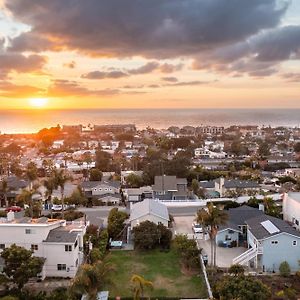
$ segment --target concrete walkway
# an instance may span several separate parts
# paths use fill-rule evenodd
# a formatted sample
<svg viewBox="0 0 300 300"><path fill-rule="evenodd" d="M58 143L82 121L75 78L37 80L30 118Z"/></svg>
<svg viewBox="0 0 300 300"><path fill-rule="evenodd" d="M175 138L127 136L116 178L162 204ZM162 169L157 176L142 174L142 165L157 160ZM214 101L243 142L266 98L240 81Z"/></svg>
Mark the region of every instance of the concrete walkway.
<svg viewBox="0 0 300 300"><path fill-rule="evenodd" d="M225 268L226 268L230 267L233 263L232 264L233 259L246 251L247 251L247 249L243 247L228 248L218 247L217 245L217 260L216 262L218 267ZM211 258L211 254L210 256L211 250L211 245L210 240L205 241L201 240L198 240L198 243L199 247L203 249L203 253L208 255L208 261L210 265Z"/></svg>

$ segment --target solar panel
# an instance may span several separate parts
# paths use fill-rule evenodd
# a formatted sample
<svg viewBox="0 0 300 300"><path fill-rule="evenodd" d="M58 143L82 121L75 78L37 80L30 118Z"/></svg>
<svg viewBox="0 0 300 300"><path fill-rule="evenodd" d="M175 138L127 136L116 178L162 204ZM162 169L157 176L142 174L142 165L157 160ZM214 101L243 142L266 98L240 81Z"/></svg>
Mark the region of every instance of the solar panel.
<svg viewBox="0 0 300 300"><path fill-rule="evenodd" d="M281 231L269 220L266 220L268 221L261 222L261 225L271 234L273 234L279 232Z"/></svg>

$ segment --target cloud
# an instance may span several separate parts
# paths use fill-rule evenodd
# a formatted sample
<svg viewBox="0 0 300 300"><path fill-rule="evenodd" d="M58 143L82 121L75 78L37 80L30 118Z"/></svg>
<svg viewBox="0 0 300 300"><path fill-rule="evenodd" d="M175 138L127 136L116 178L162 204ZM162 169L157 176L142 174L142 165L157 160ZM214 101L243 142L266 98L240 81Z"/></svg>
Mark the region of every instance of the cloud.
<svg viewBox="0 0 300 300"><path fill-rule="evenodd" d="M264 29L273 28L279 24L288 6L286 0L262 0L240 1L216 0L191 0L187 1L177 0L100 0L77 1L69 0L53 0L49 1L23 0L5 0L6 7L18 21L27 24L32 28L30 32L23 33L15 39L11 40L12 49L20 51L38 51L67 49L76 50L86 54L124 57L140 55L145 57L160 58L195 55L207 50L225 46L244 40Z"/></svg>
<svg viewBox="0 0 300 300"><path fill-rule="evenodd" d="M163 77L161 78L163 81L172 82L178 82L178 79L175 77Z"/></svg>
<svg viewBox="0 0 300 300"><path fill-rule="evenodd" d="M39 71L43 68L44 64L47 62L47 58L44 56L36 55L32 55L26 56L21 54L15 53L0 52L0 73L4 74L8 74L9 72L14 71L19 73L23 73Z"/></svg>
<svg viewBox="0 0 300 300"><path fill-rule="evenodd" d="M185 81L187 82L182 81L184 82L180 82L165 84L165 86L171 86L175 87L184 86L194 86L206 84L211 83L213 82L205 81Z"/></svg>
<svg viewBox="0 0 300 300"><path fill-rule="evenodd" d="M132 76L133 75L140 75L152 73L152 72L157 71L164 73L169 73L174 72L180 68L182 68L182 65L176 65L164 63L165 64L160 64L159 62L155 61L151 61L137 68L127 69L114 69L111 71L94 71L81 75L81 78L92 79L115 79Z"/></svg>
<svg viewBox="0 0 300 300"><path fill-rule="evenodd" d="M83 78L90 79L116 79L129 76L129 74L122 71L111 71L107 72L103 71L93 71L82 75L81 77Z"/></svg>
<svg viewBox="0 0 300 300"><path fill-rule="evenodd" d="M300 73L286 73L281 75L282 78L287 80L289 82L295 82L299 83L300 81Z"/></svg>
<svg viewBox="0 0 300 300"><path fill-rule="evenodd" d="M83 86L79 83L75 81L63 80L54 80L48 88L47 97L69 97L92 96L96 96L105 97L114 96L122 94L141 94L145 93L141 91L136 91L134 90L125 92L120 89L108 89L110 88L102 89L90 89Z"/></svg>
<svg viewBox="0 0 300 300"><path fill-rule="evenodd" d="M7 81L0 81L0 97L15 98L22 98L39 96L45 92L43 89L36 87L28 85L17 85Z"/></svg>
<svg viewBox="0 0 300 300"><path fill-rule="evenodd" d="M280 63L286 60L300 58L300 26L286 26L278 28L266 30L256 35L252 36L246 40L232 45L219 48L214 51L200 54L195 60L193 64L194 69L210 69L222 73L243 74L247 74L254 77L259 77L268 76L278 72Z"/></svg>
<svg viewBox="0 0 300 300"><path fill-rule="evenodd" d="M64 67L72 69L76 68L76 62L74 61L70 61L72 62L64 63L63 65Z"/></svg>

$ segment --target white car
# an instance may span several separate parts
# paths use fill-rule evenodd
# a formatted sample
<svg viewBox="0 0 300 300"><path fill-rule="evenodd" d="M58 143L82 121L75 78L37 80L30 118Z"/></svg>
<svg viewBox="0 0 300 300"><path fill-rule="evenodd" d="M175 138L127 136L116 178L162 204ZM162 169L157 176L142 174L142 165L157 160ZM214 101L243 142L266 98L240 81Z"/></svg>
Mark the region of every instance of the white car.
<svg viewBox="0 0 300 300"><path fill-rule="evenodd" d="M62 205L55 204L52 206L52 210L55 211L61 211L62 209Z"/></svg>
<svg viewBox="0 0 300 300"><path fill-rule="evenodd" d="M193 230L195 234L198 234L203 233L203 229L201 225L196 223L193 223Z"/></svg>

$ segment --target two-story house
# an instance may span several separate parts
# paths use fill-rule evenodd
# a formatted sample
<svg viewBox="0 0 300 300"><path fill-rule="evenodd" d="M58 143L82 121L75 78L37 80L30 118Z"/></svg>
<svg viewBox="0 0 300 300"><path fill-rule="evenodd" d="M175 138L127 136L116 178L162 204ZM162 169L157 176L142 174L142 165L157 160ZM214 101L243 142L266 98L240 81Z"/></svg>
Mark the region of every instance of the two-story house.
<svg viewBox="0 0 300 300"><path fill-rule="evenodd" d="M292 226L298 230L300 230L300 192L291 192L289 193L285 193L283 197L283 204L282 208L283 212L283 219L291 224L292 224Z"/></svg>
<svg viewBox="0 0 300 300"><path fill-rule="evenodd" d="M121 186L119 181L84 181L81 185L81 187L85 195L88 199L96 199L100 200L105 203L119 204L121 200L120 188Z"/></svg>
<svg viewBox="0 0 300 300"><path fill-rule="evenodd" d="M60 277L71 278L75 276L80 264L83 262L83 237L86 231L86 224L83 222L72 222L68 224L65 220L50 219L43 217L38 219L24 218L16 219L13 212L9 212L7 218L0 218L0 252L4 249L14 244L33 251L34 256L45 258L45 262L41 274L41 278L50 277Z"/></svg>
<svg viewBox="0 0 300 300"><path fill-rule="evenodd" d="M175 176L170 176L164 175L162 176L155 176L155 181L153 186L152 186L154 198L160 199L161 200L184 200L188 199L187 180L186 178L178 178Z"/></svg>

